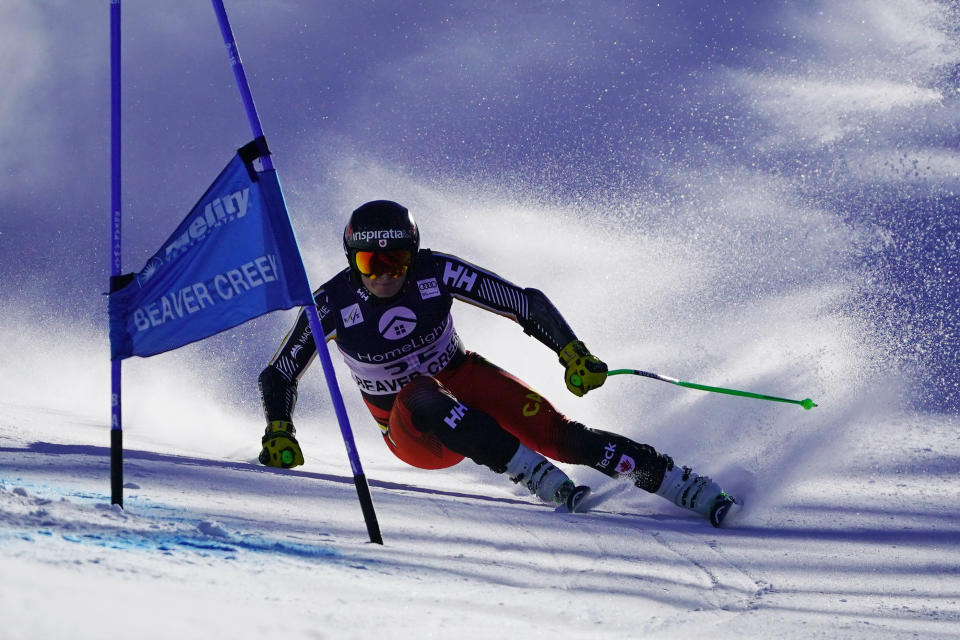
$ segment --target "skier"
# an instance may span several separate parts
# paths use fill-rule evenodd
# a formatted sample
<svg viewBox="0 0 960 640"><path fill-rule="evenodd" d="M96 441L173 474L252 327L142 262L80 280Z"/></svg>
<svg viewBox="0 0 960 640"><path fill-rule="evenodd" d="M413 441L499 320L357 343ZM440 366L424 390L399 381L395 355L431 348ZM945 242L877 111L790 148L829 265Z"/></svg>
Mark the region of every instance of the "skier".
<svg viewBox="0 0 960 640"><path fill-rule="evenodd" d="M558 354L568 389L578 397L603 385L608 366L589 352L546 296L537 289L518 287L497 275L454 256L419 248L419 229L407 209L393 201L381 200L366 203L353 212L343 234L343 246L349 266L320 287L314 295L326 342L334 339L387 445L396 456L410 465L425 469L448 468L467 458L521 484L544 501L574 511L590 489L576 486L563 471L547 459L590 466L611 477L628 479L639 487L708 518L717 527L736 500L711 479L674 464L670 457L615 433L591 429L560 414L547 400L509 373L465 348L454 328L450 311L454 297L515 320L526 332ZM292 419L299 380L315 356L317 347L304 311L258 380L267 425L259 458L263 465L290 468L304 463Z"/></svg>

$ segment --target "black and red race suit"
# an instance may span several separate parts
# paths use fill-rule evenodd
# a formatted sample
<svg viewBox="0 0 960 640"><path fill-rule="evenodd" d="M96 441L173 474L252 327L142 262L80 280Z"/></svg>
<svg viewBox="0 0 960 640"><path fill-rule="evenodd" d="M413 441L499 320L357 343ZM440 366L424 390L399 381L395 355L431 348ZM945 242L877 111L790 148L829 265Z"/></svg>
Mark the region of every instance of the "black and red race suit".
<svg viewBox="0 0 960 640"><path fill-rule="evenodd" d="M611 433L590 429L561 415L550 403L520 380L465 348L454 327L451 308L456 298L517 321L524 331L557 352L576 337L557 309L539 289L521 288L495 274L452 255L420 249L398 294L386 300L373 296L347 267L314 293L325 341L334 340L389 448L405 462L424 469L451 467L466 456L499 472L516 449L517 440L548 457L558 461L592 466L610 476L627 475L648 491L656 491L669 460L650 447ZM292 420L299 380L316 355L316 346L303 311L259 379L266 420Z"/></svg>

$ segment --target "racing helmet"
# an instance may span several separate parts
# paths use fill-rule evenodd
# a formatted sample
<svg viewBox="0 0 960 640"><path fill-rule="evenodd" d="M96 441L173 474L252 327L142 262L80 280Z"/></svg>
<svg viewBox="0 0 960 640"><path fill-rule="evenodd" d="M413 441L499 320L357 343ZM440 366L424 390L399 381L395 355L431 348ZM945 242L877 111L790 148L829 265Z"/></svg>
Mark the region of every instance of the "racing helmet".
<svg viewBox="0 0 960 640"><path fill-rule="evenodd" d="M373 278L384 277L400 277L413 266L419 247L419 231L414 219L407 209L398 203L387 200L378 200L365 203L353 211L344 230L343 239L344 250L352 273Z"/></svg>

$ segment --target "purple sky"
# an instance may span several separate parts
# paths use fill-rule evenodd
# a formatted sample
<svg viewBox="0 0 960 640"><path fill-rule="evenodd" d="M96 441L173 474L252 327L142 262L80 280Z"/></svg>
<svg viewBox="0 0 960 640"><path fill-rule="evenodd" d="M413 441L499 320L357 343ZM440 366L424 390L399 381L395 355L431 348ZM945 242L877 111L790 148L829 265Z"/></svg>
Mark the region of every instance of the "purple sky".
<svg viewBox="0 0 960 640"><path fill-rule="evenodd" d="M338 3L226 1L226 5L301 241L329 244L335 251L346 212L364 200L381 197L414 198L413 193L377 193L375 180L357 180L372 165L428 185L461 185L565 208L593 202L657 205L655 224L669 225L670 203L716 190L727 172L787 180L795 197L834 215L838 223L864 229L868 240L850 250L887 279L906 273L901 285L917 295L899 301L907 311L949 322L956 319L957 267L949 262L949 238L956 242L960 53L957 10L929 0L834 2L371 2ZM66 305L68 313L91 319L103 313L107 271L109 177L108 2L7 2L0 6L0 133L7 150L0 158L0 259L5 274L0 298ZM250 138L212 10L206 1L173 1L160 4L124 3L124 268L135 271L171 231L238 147Z"/></svg>

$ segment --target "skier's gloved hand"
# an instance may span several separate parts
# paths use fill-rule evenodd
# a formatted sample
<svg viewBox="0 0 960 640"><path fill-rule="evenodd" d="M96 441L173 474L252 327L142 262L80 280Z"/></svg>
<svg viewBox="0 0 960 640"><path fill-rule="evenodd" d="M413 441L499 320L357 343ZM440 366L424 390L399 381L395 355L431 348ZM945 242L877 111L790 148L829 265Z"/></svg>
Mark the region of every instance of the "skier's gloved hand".
<svg viewBox="0 0 960 640"><path fill-rule="evenodd" d="M301 449L295 437L295 428L291 421L274 420L267 425L262 441L263 447L259 456L259 461L266 466L282 468L290 468L304 464L304 460Z"/></svg>
<svg viewBox="0 0 960 640"><path fill-rule="evenodd" d="M589 352L584 343L578 340L573 340L559 351L559 362L566 367L565 380L567 388L574 394L578 396L583 396L589 391L602 386L606 379L608 369L607 365Z"/></svg>

